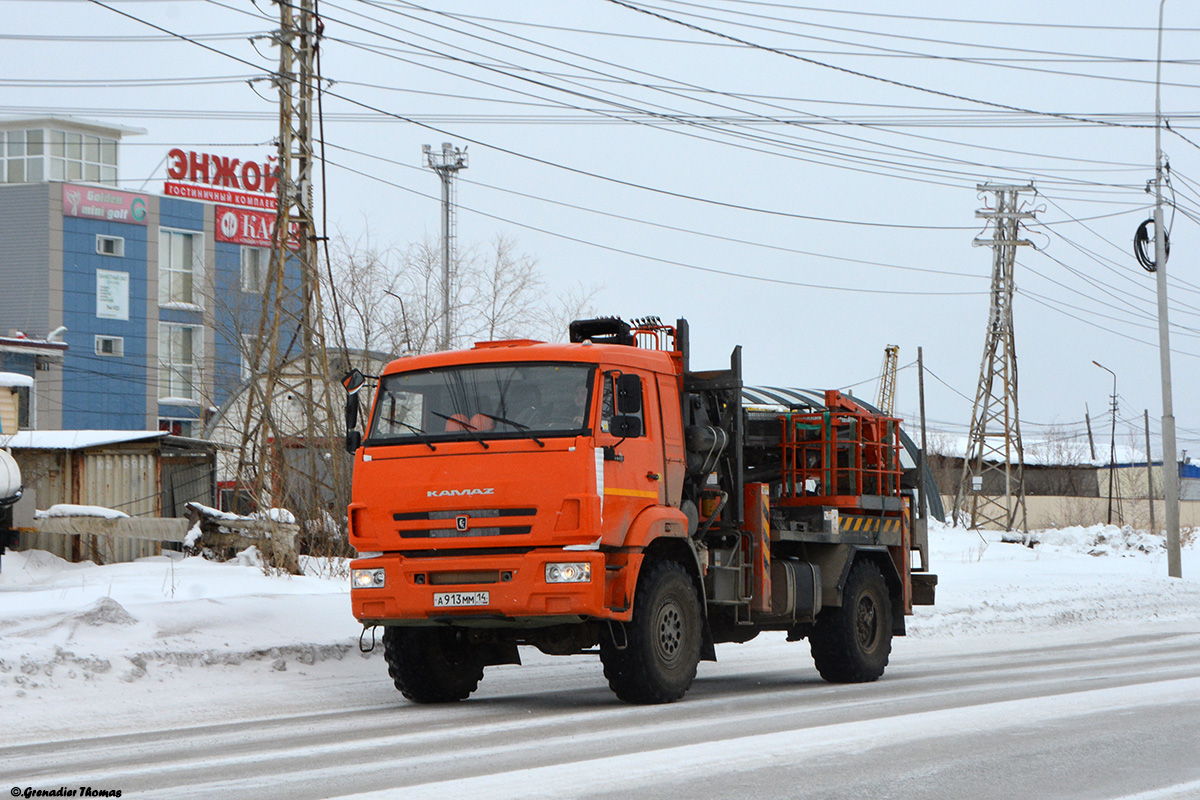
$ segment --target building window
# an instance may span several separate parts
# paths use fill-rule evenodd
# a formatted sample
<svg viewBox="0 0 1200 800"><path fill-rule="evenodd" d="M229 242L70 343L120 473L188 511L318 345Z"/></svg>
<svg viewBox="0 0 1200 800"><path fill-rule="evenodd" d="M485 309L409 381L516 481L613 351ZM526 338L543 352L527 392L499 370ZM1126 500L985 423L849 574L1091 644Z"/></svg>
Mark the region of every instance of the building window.
<svg viewBox="0 0 1200 800"><path fill-rule="evenodd" d="M103 255L119 257L124 257L124 238L104 235L96 235L96 253Z"/></svg>
<svg viewBox="0 0 1200 800"><path fill-rule="evenodd" d="M158 356L159 366L159 402L186 403L197 403L201 400L200 374L203 331L202 327L160 323Z"/></svg>
<svg viewBox="0 0 1200 800"><path fill-rule="evenodd" d="M18 429L32 429L36 427L34 414L36 409L32 403L33 393L31 387L25 386L15 388L18 399L18 418L17 423Z"/></svg>
<svg viewBox="0 0 1200 800"><path fill-rule="evenodd" d="M188 419L166 418L159 418L158 422L159 430L177 436L183 436L188 437L192 436L193 427L195 420Z"/></svg>
<svg viewBox="0 0 1200 800"><path fill-rule="evenodd" d="M199 291L200 279L203 273L202 269L204 245L202 235L197 233L160 229L159 238L159 306L173 305L202 306L202 297Z"/></svg>
<svg viewBox="0 0 1200 800"><path fill-rule="evenodd" d="M259 337L255 334L242 334L241 339L240 362L240 377L242 382L248 382L257 370L251 367L255 357L255 347ZM264 354L260 353L258 355L260 362Z"/></svg>
<svg viewBox="0 0 1200 800"><path fill-rule="evenodd" d="M81 133L34 128L28 129L0 131L0 183L35 183L47 180L83 180L115 186L117 182L117 139Z"/></svg>
<svg viewBox="0 0 1200 800"><path fill-rule="evenodd" d="M95 354L99 356L123 357L124 353L124 341L123 337L104 336L97 335L95 338Z"/></svg>
<svg viewBox="0 0 1200 800"><path fill-rule="evenodd" d="M270 250L266 248L255 247L243 245L241 249L241 288L243 292L261 294L265 291L270 258Z"/></svg>

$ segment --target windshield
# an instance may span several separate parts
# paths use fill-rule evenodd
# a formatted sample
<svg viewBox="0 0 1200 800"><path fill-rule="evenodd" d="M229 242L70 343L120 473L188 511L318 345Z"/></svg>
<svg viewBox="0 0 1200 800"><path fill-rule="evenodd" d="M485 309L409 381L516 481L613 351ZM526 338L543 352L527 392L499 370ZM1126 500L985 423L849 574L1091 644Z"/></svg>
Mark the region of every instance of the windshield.
<svg viewBox="0 0 1200 800"><path fill-rule="evenodd" d="M380 382L374 414L366 444L405 443L414 441L572 436L588 433L594 367L585 365L521 363L493 365L472 365L386 375Z"/></svg>

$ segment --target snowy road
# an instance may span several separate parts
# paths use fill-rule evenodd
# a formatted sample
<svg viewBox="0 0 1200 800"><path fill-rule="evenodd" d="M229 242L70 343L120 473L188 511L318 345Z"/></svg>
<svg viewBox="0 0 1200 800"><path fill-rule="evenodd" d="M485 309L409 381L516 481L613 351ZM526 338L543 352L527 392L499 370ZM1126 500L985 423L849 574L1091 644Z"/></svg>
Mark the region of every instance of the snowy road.
<svg viewBox="0 0 1200 800"><path fill-rule="evenodd" d="M453 706L424 707L407 704L390 688L378 657L316 664L300 685L306 696L264 697L253 708L274 700L283 713L271 718L238 718L228 703L221 722L157 728L151 711L140 733L76 737L65 731L59 741L0 747L0 786L121 788L123 797L317 798L378 792L377 797L667 797L910 798L1200 798L1200 633L1159 623L1143 632L1103 641L1093 637L1014 650L1013 641L964 643L915 638L899 639L886 677L874 685L832 686L819 681L804 646L765 636L745 646L721 646L719 664L705 664L685 701L662 708L620 705L605 688L595 658L552 659L529 651L525 667L491 668L473 699Z"/></svg>

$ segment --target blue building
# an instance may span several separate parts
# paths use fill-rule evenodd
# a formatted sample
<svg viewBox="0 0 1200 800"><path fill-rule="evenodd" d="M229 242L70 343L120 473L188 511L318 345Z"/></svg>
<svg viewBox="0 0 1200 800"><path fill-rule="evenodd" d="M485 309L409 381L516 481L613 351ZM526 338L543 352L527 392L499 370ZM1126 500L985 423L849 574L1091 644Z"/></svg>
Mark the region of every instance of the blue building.
<svg viewBox="0 0 1200 800"><path fill-rule="evenodd" d="M39 347L0 347L0 371L27 375L35 379L32 418L40 429L160 430L198 437L206 420L252 375L247 352L258 330L270 252L261 238L247 240L239 234L242 218L260 223L274 212L241 208L250 195L213 189L193 192L199 199L117 189L120 138L145 131L68 118L48 117L0 121L0 339L52 344L55 360L39 357ZM191 177L211 181L207 155ZM289 284L299 279L288 269Z"/></svg>

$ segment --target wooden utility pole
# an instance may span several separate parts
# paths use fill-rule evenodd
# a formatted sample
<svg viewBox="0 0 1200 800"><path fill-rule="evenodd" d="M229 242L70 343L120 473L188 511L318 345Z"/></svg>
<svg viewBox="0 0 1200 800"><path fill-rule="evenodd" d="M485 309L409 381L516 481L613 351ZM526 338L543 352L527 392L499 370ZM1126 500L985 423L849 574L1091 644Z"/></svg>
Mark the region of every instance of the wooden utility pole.
<svg viewBox="0 0 1200 800"><path fill-rule="evenodd" d="M280 27L271 38L280 49L279 68L274 78L279 100L279 129L277 147L277 203L267 281L257 322L258 334L249 347L251 374L248 382L237 470L238 489L251 493L253 504L289 508L300 516L302 523L324 521L329 508L339 507L344 470L337 449L337 415L331 412L333 391L327 355L317 256L317 237L313 194L315 58L321 26L314 12L314 0L279 1Z"/></svg>

